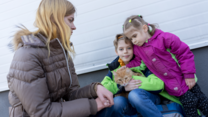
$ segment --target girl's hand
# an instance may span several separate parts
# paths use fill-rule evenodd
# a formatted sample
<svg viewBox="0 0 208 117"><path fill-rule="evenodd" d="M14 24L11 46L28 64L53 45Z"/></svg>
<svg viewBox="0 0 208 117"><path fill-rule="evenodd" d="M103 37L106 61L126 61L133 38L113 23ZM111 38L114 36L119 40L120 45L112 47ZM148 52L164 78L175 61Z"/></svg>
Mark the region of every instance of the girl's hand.
<svg viewBox="0 0 208 117"><path fill-rule="evenodd" d="M114 105L113 96L113 94L104 87L101 85L97 85L97 91L96 92L99 99L100 100L96 99L97 101L95 102L100 101L102 102L102 106L103 105L106 107L112 107L110 106Z"/></svg>
<svg viewBox="0 0 208 117"><path fill-rule="evenodd" d="M185 80L186 84L189 88L190 89L194 88L192 87L195 86L196 82L195 83L195 78L186 78Z"/></svg>
<svg viewBox="0 0 208 117"><path fill-rule="evenodd" d="M141 80L137 80L131 79L128 85L125 86L125 90L128 91L130 91L136 89L140 86L141 86L141 82L142 84Z"/></svg>

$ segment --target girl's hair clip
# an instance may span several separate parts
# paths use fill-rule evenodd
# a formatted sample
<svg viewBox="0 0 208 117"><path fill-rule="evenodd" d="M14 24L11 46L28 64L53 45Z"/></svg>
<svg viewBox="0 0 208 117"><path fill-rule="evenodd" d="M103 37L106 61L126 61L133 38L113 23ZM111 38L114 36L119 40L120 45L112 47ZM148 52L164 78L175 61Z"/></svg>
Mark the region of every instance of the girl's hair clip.
<svg viewBox="0 0 208 117"><path fill-rule="evenodd" d="M138 17L142 18L141 14L140 16L139 14Z"/></svg>
<svg viewBox="0 0 208 117"><path fill-rule="evenodd" d="M133 22L132 21L132 19L129 19L129 23Z"/></svg>

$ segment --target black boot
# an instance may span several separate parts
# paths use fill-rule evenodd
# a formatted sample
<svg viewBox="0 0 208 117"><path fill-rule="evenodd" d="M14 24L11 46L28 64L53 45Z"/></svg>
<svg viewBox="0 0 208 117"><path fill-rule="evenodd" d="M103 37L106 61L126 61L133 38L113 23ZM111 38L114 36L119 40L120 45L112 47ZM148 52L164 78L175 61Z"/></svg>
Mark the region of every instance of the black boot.
<svg viewBox="0 0 208 117"><path fill-rule="evenodd" d="M194 94L198 99L198 101L197 108L200 109L200 110L204 115L208 117L208 98L206 96L201 90L198 84L197 84L190 90L193 94L194 92Z"/></svg>
<svg viewBox="0 0 208 117"><path fill-rule="evenodd" d="M200 117L198 114L197 109L197 105L198 99L192 92L188 91L183 95L182 96L181 95L179 99L182 104L184 108L184 110L186 114L187 117Z"/></svg>

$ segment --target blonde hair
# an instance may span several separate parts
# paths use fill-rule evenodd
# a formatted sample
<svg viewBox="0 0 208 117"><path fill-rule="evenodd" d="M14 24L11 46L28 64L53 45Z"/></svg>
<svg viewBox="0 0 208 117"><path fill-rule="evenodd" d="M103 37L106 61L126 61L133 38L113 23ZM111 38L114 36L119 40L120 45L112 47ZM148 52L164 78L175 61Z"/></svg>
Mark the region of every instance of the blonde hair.
<svg viewBox="0 0 208 117"><path fill-rule="evenodd" d="M145 21L144 20L142 16L140 15L133 15L129 17L125 20L123 27L123 30L124 32L132 26L136 29L140 30L143 25L147 25L148 27L148 25L152 28L150 32L149 26L148 28L148 32L152 37L154 34L156 29L156 25L154 24L150 24Z"/></svg>
<svg viewBox="0 0 208 117"><path fill-rule="evenodd" d="M50 54L50 45L49 45L51 40L57 38L60 40L65 50L71 52L74 56L75 52L73 47L72 49L72 45L70 41L71 31L70 27L65 23L64 18L65 17L75 13L75 8L72 3L66 0L42 0L38 8L36 15L36 19L34 25L39 29L36 31L31 33L35 35L35 34L40 33L47 37L47 47L49 51L49 56Z"/></svg>
<svg viewBox="0 0 208 117"><path fill-rule="evenodd" d="M131 40L130 40L125 36L123 35L125 34L117 34L115 40L113 41L116 52L118 47L118 43L120 40L124 40L126 44L129 43L133 46L133 44Z"/></svg>

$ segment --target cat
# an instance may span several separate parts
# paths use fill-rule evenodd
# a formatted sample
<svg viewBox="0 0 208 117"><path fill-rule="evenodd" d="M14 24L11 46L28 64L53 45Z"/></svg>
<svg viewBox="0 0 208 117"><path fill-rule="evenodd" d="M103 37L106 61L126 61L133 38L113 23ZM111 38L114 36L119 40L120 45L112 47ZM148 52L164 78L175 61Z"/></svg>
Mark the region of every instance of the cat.
<svg viewBox="0 0 208 117"><path fill-rule="evenodd" d="M117 84L121 84L119 85L124 86L128 85L128 84L132 78L133 74L135 76L144 76L140 73L136 73L130 70L130 69L126 67L124 68L119 68L116 72L114 71L113 70L114 80ZM128 98L128 92L124 92L116 95L114 96L123 96L127 98Z"/></svg>

